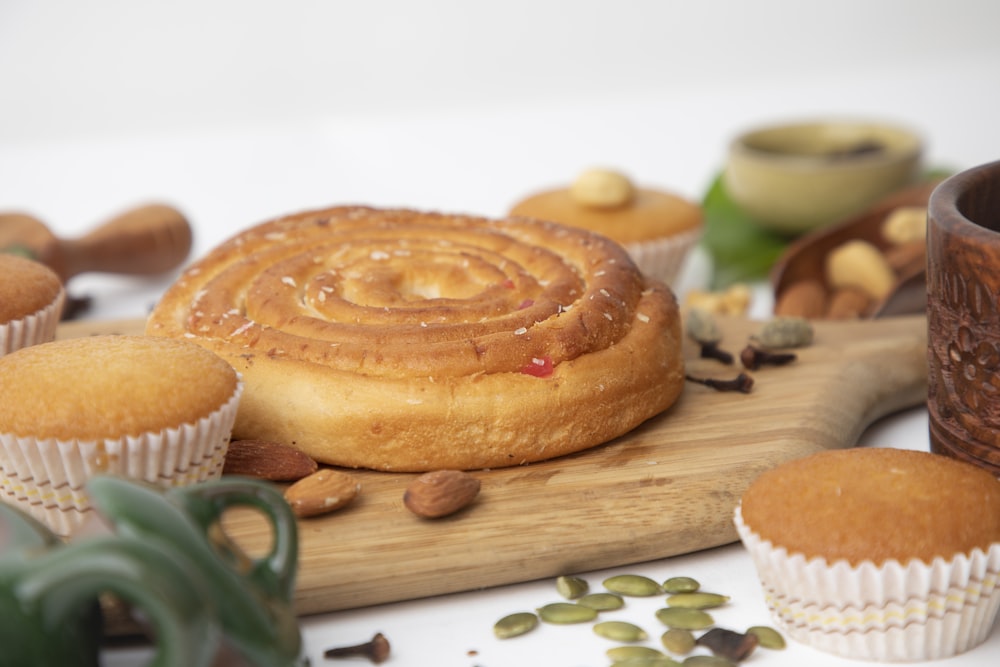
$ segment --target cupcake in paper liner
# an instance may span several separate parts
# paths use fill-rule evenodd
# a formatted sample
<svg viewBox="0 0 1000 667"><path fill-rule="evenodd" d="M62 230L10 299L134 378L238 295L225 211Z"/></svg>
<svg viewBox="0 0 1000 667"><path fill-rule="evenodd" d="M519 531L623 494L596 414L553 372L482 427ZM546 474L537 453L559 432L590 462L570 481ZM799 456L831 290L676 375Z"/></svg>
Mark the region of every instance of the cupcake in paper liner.
<svg viewBox="0 0 1000 667"><path fill-rule="evenodd" d="M1000 481L978 467L935 454L897 449L849 449L823 452L780 465L757 478L744 495L733 517L739 534L756 567L766 601L778 625L794 640L841 657L888 662L909 662L947 658L974 649L991 633L1000 603Z"/></svg>
<svg viewBox="0 0 1000 667"><path fill-rule="evenodd" d="M675 282L691 250L701 238L703 226L703 212L699 205L671 192L647 187L636 187L625 174L611 169L595 168L585 170L568 186L539 192L522 199L511 208L509 215L531 217L586 229L603 235L621 244L644 274L671 285Z"/></svg>
<svg viewBox="0 0 1000 667"><path fill-rule="evenodd" d="M58 341L32 346L0 358L0 391L6 398L0 404L0 492L4 500L24 508L61 536L68 536L83 522L90 506L83 487L92 474L116 474L169 487L220 477L243 386L238 374L222 358L188 341L136 336L108 335Z"/></svg>
<svg viewBox="0 0 1000 667"><path fill-rule="evenodd" d="M627 243L623 246L641 271L646 275L661 281L671 286L675 284L691 251L701 239L702 233L700 226L667 237L641 242Z"/></svg>
<svg viewBox="0 0 1000 667"><path fill-rule="evenodd" d="M54 340L66 294L57 274L46 266L18 255L0 253L0 357L22 348Z"/></svg>

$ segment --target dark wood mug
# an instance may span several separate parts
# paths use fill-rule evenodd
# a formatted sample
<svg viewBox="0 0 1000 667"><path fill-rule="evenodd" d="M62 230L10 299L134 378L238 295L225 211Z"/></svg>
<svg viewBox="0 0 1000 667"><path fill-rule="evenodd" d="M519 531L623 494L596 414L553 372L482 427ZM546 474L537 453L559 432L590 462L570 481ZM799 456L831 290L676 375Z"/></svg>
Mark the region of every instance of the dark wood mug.
<svg viewBox="0 0 1000 667"><path fill-rule="evenodd" d="M1000 160L975 167L950 177L935 188L929 200L927 231L928 408L931 450L976 464L1000 476Z"/></svg>

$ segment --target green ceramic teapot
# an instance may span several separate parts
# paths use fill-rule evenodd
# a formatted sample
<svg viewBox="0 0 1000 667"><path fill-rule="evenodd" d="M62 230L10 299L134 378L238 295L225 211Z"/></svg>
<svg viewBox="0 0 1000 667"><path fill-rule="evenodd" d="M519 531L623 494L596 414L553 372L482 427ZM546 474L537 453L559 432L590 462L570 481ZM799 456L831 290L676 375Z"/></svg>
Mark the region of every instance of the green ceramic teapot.
<svg viewBox="0 0 1000 667"><path fill-rule="evenodd" d="M92 478L86 487L92 503L111 528L112 534L84 537L66 544L40 523L7 503L0 503L0 663L0 667L24 665L98 666L101 634L100 594L112 594L138 611L149 626L155 643L152 667L207 667L223 645L255 667L303 666L301 637L292 607L298 552L296 520L278 490L261 481L227 478L164 491L151 485L110 476ZM254 560L220 536L219 521L227 509L240 506L255 508L270 521L273 536L271 552Z"/></svg>

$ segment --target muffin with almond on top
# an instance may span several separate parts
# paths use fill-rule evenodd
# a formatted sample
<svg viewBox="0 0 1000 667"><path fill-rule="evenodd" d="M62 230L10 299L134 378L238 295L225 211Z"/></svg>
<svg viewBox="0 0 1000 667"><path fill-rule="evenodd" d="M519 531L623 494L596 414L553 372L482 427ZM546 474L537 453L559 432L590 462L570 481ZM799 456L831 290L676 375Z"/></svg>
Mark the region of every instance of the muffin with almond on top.
<svg viewBox="0 0 1000 667"><path fill-rule="evenodd" d="M633 260L645 274L671 285L675 282L688 254L701 237L703 218L701 206L674 193L648 187L638 187L621 171L593 167L584 171L568 186L536 193L516 203L510 210L510 215L537 218L582 228L599 233L617 242L627 250Z"/></svg>

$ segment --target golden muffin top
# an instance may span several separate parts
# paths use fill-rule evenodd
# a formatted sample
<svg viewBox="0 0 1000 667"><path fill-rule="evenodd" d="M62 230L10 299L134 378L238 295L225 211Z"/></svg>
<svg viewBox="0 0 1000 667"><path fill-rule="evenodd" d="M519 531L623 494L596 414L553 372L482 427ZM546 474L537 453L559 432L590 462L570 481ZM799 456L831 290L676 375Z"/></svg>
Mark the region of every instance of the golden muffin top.
<svg viewBox="0 0 1000 667"><path fill-rule="evenodd" d="M234 395L239 377L229 364L213 353L189 341L139 336L103 335L51 342L22 349L0 358L0 432L29 437L87 440L118 437L162 430L196 422L219 408Z"/></svg>
<svg viewBox="0 0 1000 667"><path fill-rule="evenodd" d="M845 560L854 566L865 560L880 564L893 559L903 563L915 558L929 563L936 557L948 558L977 549L987 550L992 543L1000 541L1000 482L989 473L970 464L928 452L895 449L861 448L825 451L781 465L759 476L745 493L740 504L744 523L763 539L790 552L832 561Z"/></svg>
<svg viewBox="0 0 1000 667"><path fill-rule="evenodd" d="M532 195L515 204L510 211L510 215L530 217L578 227L602 234L622 244L652 240L694 229L702 225L703 213L699 205L673 193L649 188L635 187L628 178L619 172L603 169L592 169L582 172L570 186L541 192Z"/></svg>
<svg viewBox="0 0 1000 667"><path fill-rule="evenodd" d="M44 265L21 256L0 252L0 325L35 314L56 300L62 288L62 284L57 274Z"/></svg>

